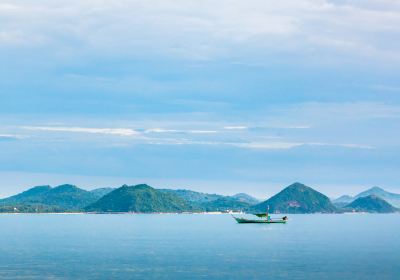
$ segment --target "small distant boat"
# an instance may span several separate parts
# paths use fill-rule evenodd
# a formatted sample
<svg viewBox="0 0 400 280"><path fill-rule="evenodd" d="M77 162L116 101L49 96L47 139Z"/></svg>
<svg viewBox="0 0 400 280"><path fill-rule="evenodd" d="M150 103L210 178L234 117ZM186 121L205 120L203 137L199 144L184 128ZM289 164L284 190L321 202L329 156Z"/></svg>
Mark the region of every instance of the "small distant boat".
<svg viewBox="0 0 400 280"><path fill-rule="evenodd" d="M240 217L231 216L239 223L256 223L275 224L285 224L287 221L287 216L277 219L272 219L269 215L269 205L266 213L254 214L252 214L262 219L248 219Z"/></svg>
<svg viewBox="0 0 400 280"><path fill-rule="evenodd" d="M284 217L280 219L269 219L271 220L263 219L247 219L238 217L234 217L235 220L239 223L260 223L273 224L275 223L284 224L287 222L287 218L285 217Z"/></svg>

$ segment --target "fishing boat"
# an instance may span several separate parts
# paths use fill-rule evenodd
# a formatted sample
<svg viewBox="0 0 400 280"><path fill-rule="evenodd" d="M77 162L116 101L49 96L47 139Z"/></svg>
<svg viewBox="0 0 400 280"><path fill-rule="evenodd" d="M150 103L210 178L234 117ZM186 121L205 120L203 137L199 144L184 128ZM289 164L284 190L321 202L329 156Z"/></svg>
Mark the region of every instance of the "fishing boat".
<svg viewBox="0 0 400 280"><path fill-rule="evenodd" d="M254 214L252 214L262 219L248 219L240 217L231 216L239 223L256 223L275 224L285 224L288 218L285 216L281 218L277 219L272 219L269 215L269 205L266 213Z"/></svg>
<svg viewBox="0 0 400 280"><path fill-rule="evenodd" d="M260 223L273 224L277 223L280 224L284 224L287 222L287 218L286 216L280 219L269 219L271 220L265 219L248 219L239 217L235 217L233 216L235 220L239 223Z"/></svg>

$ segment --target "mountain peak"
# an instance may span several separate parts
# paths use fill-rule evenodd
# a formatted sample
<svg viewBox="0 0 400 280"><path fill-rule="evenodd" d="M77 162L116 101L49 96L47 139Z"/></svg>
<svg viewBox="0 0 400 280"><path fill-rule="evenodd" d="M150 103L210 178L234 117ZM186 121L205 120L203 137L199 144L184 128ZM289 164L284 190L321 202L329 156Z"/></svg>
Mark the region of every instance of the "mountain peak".
<svg viewBox="0 0 400 280"><path fill-rule="evenodd" d="M293 183L286 188L303 188L307 187L307 186L299 182L295 182Z"/></svg>
<svg viewBox="0 0 400 280"><path fill-rule="evenodd" d="M124 185L121 187L112 191L101 198L96 202L86 207L86 210L90 211L111 212L140 212L144 213L165 212L176 212L189 211L193 208L186 201L174 194L161 191L153 188L146 184L138 184L140 185L130 186Z"/></svg>
<svg viewBox="0 0 400 280"><path fill-rule="evenodd" d="M258 211L265 211L269 205L271 212L288 213L314 213L318 212L329 213L335 212L337 209L331 202L328 197L317 191L303 184L296 182L287 187L283 190L269 199L255 206L254 209Z"/></svg>
<svg viewBox="0 0 400 280"><path fill-rule="evenodd" d="M75 191L79 191L79 190L83 191L83 190L74 185L70 184L64 184L57 186L52 189L52 192L56 193L57 192L62 192Z"/></svg>
<svg viewBox="0 0 400 280"><path fill-rule="evenodd" d="M387 192L385 190L377 186L373 186L373 187L369 189L369 191L380 192Z"/></svg>
<svg viewBox="0 0 400 280"><path fill-rule="evenodd" d="M293 191L302 193L307 191L314 190L306 185L299 182L295 182L285 188L285 189Z"/></svg>
<svg viewBox="0 0 400 280"><path fill-rule="evenodd" d="M153 189L152 187L144 183L143 184L131 185L129 185L125 184L120 187L121 190L121 188L126 189Z"/></svg>
<svg viewBox="0 0 400 280"><path fill-rule="evenodd" d="M152 187L146 184L143 183L141 184L134 185L135 188L140 189L153 189Z"/></svg>

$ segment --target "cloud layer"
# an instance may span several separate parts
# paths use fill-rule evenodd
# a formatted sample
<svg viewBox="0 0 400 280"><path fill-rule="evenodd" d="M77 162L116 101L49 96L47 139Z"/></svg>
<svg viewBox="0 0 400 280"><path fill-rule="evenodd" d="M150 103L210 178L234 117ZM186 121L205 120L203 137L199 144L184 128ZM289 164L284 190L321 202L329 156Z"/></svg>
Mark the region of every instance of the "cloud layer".
<svg viewBox="0 0 400 280"><path fill-rule="evenodd" d="M117 0L113 1L99 0L3 0L0 4L0 170L102 176L153 178L180 182L202 180L210 182L225 180L261 185L273 182L281 186L296 181L323 183L331 185L386 184L399 187L400 146L400 87L398 75L400 68L400 5L398 1L380 0L300 0L296 1L248 0L195 1L191 0Z"/></svg>
<svg viewBox="0 0 400 280"><path fill-rule="evenodd" d="M2 22L0 29L0 47L21 48L49 47L59 59L81 54L94 53L115 56L167 56L198 60L205 60L226 57L240 61L256 62L248 57L249 52L254 52L262 59L278 53L295 54L310 57L317 55L326 57L331 52L336 52L357 57L372 59L377 62L382 59L399 60L400 54L396 38L400 32L400 7L396 1L327 1L323 0L273 1L252 0L244 2L235 0L211 1L186 1L158 0L149 2L120 0L108 1L75 0L54 2L46 0L32 2L28 1L3 1L0 7Z"/></svg>

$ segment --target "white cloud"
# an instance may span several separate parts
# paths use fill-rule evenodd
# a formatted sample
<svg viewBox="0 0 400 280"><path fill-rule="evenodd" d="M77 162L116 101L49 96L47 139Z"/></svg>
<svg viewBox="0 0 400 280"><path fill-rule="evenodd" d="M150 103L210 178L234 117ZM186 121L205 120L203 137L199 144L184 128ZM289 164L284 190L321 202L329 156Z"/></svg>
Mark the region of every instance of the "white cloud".
<svg viewBox="0 0 400 280"><path fill-rule="evenodd" d="M262 127L267 128L284 129L308 129L312 127L309 125L270 125L268 126L264 126Z"/></svg>
<svg viewBox="0 0 400 280"><path fill-rule="evenodd" d="M225 126L224 129L229 130L245 130L249 127L245 126Z"/></svg>
<svg viewBox="0 0 400 280"><path fill-rule="evenodd" d="M304 143L300 143L280 142L252 142L248 143L230 143L230 145L241 148L254 149L266 149L264 150L271 149L290 149L304 145L302 144Z"/></svg>
<svg viewBox="0 0 400 280"><path fill-rule="evenodd" d="M20 135L10 134L0 134L0 141L6 141L19 140L24 138L24 137Z"/></svg>
<svg viewBox="0 0 400 280"><path fill-rule="evenodd" d="M261 128L262 129L308 129L312 127L309 125L297 125L277 124L268 124L267 125L263 125L243 126L224 126L224 129L227 130L245 130L257 128L257 129Z"/></svg>
<svg viewBox="0 0 400 280"><path fill-rule="evenodd" d="M211 134L218 133L218 131L214 130L188 130L189 133L198 134Z"/></svg>
<svg viewBox="0 0 400 280"><path fill-rule="evenodd" d="M266 134L266 130L259 130L245 129L253 126L224 126L230 129L220 131L208 129L175 129L153 128L146 129L118 128L90 127L68 126L20 126L16 128L30 131L62 133L87 133L99 135L106 135L122 137L113 139L106 145L115 146L129 146L138 144L155 145L194 145L235 147L241 149L268 150L287 150L306 146L313 147L339 147L351 149L371 149L375 148L374 143L378 145L380 144L373 141L359 143L363 137L359 138L350 137L346 138L336 137L330 137L324 129L323 135L310 131L282 131L275 135ZM0 140L11 139L11 137L16 137L16 134L0 134ZM309 126L284 126L296 129L309 128ZM58 137L57 134L50 135L46 133L46 137ZM81 138L77 137L74 141L81 141ZM177 127L183 124L176 123ZM175 137L180 135L183 137ZM101 141L101 137L97 140Z"/></svg>
<svg viewBox="0 0 400 280"><path fill-rule="evenodd" d="M343 144L337 143L339 144L329 143L304 143L304 145L311 146L324 146L341 147L347 148L364 149L374 149L374 147L369 145L351 144Z"/></svg>
<svg viewBox="0 0 400 280"><path fill-rule="evenodd" d="M77 127L59 127L39 126L25 126L24 129L42 131L65 132L82 133L103 134L107 135L130 136L136 136L140 135L140 133L132 129L126 128L99 128Z"/></svg>
<svg viewBox="0 0 400 280"><path fill-rule="evenodd" d="M339 147L347 148L362 149L373 149L373 146L354 144L329 143L317 143L309 142L311 143L304 142L306 143L296 142L256 142L250 143L252 142L248 143L239 143L231 144L231 145L244 148L255 149L290 149L303 146L316 146Z"/></svg>
<svg viewBox="0 0 400 280"><path fill-rule="evenodd" d="M146 128L145 133L175 133L180 131L178 130L171 129L155 128L150 128L152 129L147 129Z"/></svg>
<svg viewBox="0 0 400 280"><path fill-rule="evenodd" d="M218 133L218 131L214 130L191 130L173 129L154 128L150 128L152 129L147 129L143 132L148 133L172 133L191 134L211 134Z"/></svg>
<svg viewBox="0 0 400 280"><path fill-rule="evenodd" d="M277 141L251 142L229 142L214 140L206 141L202 140L179 138L181 139L173 138L146 138L144 143L154 145L194 145L217 146L227 146L245 149L273 150L284 150L291 149L303 146L339 147L353 149L373 149L374 147L366 145L354 144L331 143L309 142L291 142Z"/></svg>

